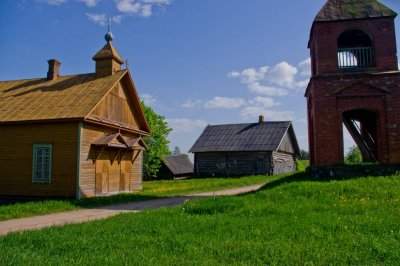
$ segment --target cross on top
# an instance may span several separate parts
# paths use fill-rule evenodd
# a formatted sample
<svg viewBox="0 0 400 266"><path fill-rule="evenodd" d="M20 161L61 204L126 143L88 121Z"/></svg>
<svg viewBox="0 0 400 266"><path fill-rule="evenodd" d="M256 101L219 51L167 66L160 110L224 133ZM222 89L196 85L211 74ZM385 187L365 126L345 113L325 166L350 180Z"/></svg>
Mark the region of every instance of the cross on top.
<svg viewBox="0 0 400 266"><path fill-rule="evenodd" d="M107 21L108 21L108 32L111 32L111 23L112 21L110 17L109 17Z"/></svg>

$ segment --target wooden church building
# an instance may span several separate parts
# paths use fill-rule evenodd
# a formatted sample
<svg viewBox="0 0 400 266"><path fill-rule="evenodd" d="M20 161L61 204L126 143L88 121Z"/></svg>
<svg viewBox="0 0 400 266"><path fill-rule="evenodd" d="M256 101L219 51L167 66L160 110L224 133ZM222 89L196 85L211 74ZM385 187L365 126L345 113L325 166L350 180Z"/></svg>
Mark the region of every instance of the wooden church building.
<svg viewBox="0 0 400 266"><path fill-rule="evenodd" d="M56 60L49 60L49 69L46 78L6 81L0 82L0 196L39 197L81 198L108 195L128 191L138 190L142 188L142 167L143 153L146 147L141 137L150 135L149 128L141 108L139 99L129 70L121 70L123 61L112 44L113 36L110 30L106 35L106 44L93 58L96 64L95 73L64 76L60 76L60 62Z"/></svg>
<svg viewBox="0 0 400 266"><path fill-rule="evenodd" d="M251 123L220 125L208 125L189 151L194 153L194 177L225 177L251 175L270 175L295 171L296 167L295 158L301 154L291 121L273 122L265 122L263 116L259 116L259 123Z"/></svg>

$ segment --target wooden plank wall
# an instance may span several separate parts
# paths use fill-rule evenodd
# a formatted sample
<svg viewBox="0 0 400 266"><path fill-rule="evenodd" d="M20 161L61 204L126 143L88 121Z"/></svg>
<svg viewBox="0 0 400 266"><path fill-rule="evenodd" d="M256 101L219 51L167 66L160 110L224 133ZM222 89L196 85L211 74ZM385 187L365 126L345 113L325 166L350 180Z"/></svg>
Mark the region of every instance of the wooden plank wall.
<svg viewBox="0 0 400 266"><path fill-rule="evenodd" d="M81 145L80 168L80 184L79 182L80 195L82 198L113 194L125 191L132 191L141 189L142 173L142 168L143 158L141 153L133 163L129 160L133 157L132 152L125 154L121 153L119 156L125 155L122 159L117 157L112 163L110 159L115 157L115 150L104 150L96 162L94 160L96 157L96 149L90 145L98 138L106 134L118 133L114 130L104 127L84 123L82 130ZM124 135L134 138L138 135L124 133ZM139 152L136 150L135 155Z"/></svg>
<svg viewBox="0 0 400 266"><path fill-rule="evenodd" d="M271 154L267 152L228 152L226 153L195 153L195 160L194 171L196 177L222 177L237 176L250 175L267 174L272 173L271 164Z"/></svg>
<svg viewBox="0 0 400 266"><path fill-rule="evenodd" d="M287 153L294 154L295 152L294 144L293 143L288 132L287 132L283 138L283 139L278 149L280 151Z"/></svg>
<svg viewBox="0 0 400 266"><path fill-rule="evenodd" d="M274 152L272 153L274 174L288 173L296 170L296 166L295 159L293 155L294 154L290 154L279 152Z"/></svg>
<svg viewBox="0 0 400 266"><path fill-rule="evenodd" d="M142 189L143 171L143 151L135 151L134 156L135 160L131 168L129 183L130 182L129 190L131 191L140 190Z"/></svg>
<svg viewBox="0 0 400 266"><path fill-rule="evenodd" d="M57 122L59 123L35 124L5 125L0 125L0 195L28 196L39 197L64 197L71 198L75 197L76 180L77 148L77 141L78 123L68 123ZM33 144L40 144L43 143L52 143L52 177L51 184L32 184L32 177Z"/></svg>
<svg viewBox="0 0 400 266"><path fill-rule="evenodd" d="M132 105L127 98L127 89L121 84L117 84L112 90L95 109L91 114L96 117L104 118L111 121L114 121L129 125L135 128L138 128L138 123L139 119L135 115L134 109Z"/></svg>

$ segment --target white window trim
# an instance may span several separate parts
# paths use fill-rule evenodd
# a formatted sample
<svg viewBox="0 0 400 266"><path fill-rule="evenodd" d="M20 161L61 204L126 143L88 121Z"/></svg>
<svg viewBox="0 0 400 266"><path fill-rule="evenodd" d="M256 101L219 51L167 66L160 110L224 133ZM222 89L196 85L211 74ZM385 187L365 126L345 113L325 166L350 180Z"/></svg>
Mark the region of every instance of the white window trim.
<svg viewBox="0 0 400 266"><path fill-rule="evenodd" d="M33 144L33 148L32 175L32 183L45 184L50 184L52 180L52 144ZM38 148L50 148L49 158L50 156L49 165L49 179L46 181L39 181L35 180L36 161L36 149Z"/></svg>

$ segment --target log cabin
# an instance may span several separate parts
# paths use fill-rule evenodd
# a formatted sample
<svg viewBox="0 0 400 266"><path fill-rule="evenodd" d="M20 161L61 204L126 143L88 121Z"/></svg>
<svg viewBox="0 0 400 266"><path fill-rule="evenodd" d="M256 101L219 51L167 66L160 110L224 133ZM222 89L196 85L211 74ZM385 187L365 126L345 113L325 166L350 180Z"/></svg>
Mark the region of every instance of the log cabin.
<svg viewBox="0 0 400 266"><path fill-rule="evenodd" d="M106 45L91 58L95 61L95 73L64 76L60 75L60 61L53 59L48 61L49 67L46 78L6 81L0 82L0 196L12 197L81 198L110 195L122 192L138 190L142 189L142 175L143 153L147 148L142 138L150 135L150 130L141 107L139 98L129 70L121 70L123 61L112 43L113 36L110 30L106 35Z"/></svg>
<svg viewBox="0 0 400 266"><path fill-rule="evenodd" d="M295 171L296 167L295 158L301 154L291 121L277 122L265 122L263 116L259 116L259 123L252 123L221 125L208 125L192 147L189 152L194 153L194 177L225 177L251 175L270 175Z"/></svg>
<svg viewBox="0 0 400 266"><path fill-rule="evenodd" d="M161 163L161 166L157 175L157 179L162 180L168 180L181 179L193 176L193 168L194 168L193 164L186 155L182 154L180 155L171 155L165 156L165 161Z"/></svg>

